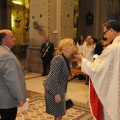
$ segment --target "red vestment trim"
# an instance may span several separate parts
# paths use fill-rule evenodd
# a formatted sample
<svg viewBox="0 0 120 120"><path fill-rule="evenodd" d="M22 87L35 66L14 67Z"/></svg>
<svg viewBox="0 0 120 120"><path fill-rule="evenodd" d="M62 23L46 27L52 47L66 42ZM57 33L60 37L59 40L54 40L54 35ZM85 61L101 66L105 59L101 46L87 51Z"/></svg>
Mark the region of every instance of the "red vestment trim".
<svg viewBox="0 0 120 120"><path fill-rule="evenodd" d="M103 114L102 105L97 95L91 80L90 81L90 100L91 110L93 115L96 119L97 120L103 120Z"/></svg>

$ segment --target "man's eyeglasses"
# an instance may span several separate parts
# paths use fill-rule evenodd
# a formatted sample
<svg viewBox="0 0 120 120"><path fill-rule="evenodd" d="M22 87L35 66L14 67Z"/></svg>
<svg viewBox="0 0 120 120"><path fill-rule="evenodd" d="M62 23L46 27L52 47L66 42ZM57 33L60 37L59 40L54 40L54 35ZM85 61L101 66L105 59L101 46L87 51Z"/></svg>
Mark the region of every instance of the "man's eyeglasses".
<svg viewBox="0 0 120 120"><path fill-rule="evenodd" d="M103 35L107 35L105 34L111 29L106 30L104 33L103 31Z"/></svg>

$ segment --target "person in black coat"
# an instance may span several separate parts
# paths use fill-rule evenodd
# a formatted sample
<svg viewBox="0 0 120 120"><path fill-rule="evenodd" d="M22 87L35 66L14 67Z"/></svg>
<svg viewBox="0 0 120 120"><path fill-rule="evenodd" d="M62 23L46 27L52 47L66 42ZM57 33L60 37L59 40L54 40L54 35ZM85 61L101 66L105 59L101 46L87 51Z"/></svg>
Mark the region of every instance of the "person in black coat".
<svg viewBox="0 0 120 120"><path fill-rule="evenodd" d="M103 49L102 43L105 41L107 41L106 38L102 37L101 39L100 37L100 42L97 43L94 51L94 54L100 55L102 53Z"/></svg>
<svg viewBox="0 0 120 120"><path fill-rule="evenodd" d="M43 63L43 74L40 76L44 76L47 75L47 69L51 70L50 69L50 63L53 57L54 47L54 45L51 41L50 43L50 38L49 37L45 37L45 43L42 44L41 47L40 51L42 55L41 54L41 58Z"/></svg>

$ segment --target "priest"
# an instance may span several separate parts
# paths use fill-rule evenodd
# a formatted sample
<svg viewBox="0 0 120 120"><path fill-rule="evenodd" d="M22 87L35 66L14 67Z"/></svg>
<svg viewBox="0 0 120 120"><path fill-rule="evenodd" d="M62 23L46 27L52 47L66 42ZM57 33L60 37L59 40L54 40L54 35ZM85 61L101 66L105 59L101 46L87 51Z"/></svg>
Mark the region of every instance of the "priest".
<svg viewBox="0 0 120 120"><path fill-rule="evenodd" d="M94 60L96 61L91 62L84 58L81 54L75 55L75 58L78 60L82 60L82 65L81 67L82 71L89 75L91 79L90 84L90 107L94 117L97 120L120 120L120 23L115 20L110 20L103 24L103 34L107 41L111 43L111 44L104 49L102 53L99 57ZM96 91L91 93L91 88L94 89ZM91 97L92 99L94 101L91 101ZM96 98L97 96L98 98L97 100Z"/></svg>

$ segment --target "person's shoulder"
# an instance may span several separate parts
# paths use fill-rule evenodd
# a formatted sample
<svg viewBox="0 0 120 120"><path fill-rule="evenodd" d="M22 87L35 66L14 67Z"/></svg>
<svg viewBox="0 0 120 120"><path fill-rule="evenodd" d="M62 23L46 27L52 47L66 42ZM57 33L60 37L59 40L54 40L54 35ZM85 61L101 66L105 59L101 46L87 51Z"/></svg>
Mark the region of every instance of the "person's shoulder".
<svg viewBox="0 0 120 120"><path fill-rule="evenodd" d="M54 43L53 42L49 42L49 44L54 45Z"/></svg>
<svg viewBox="0 0 120 120"><path fill-rule="evenodd" d="M113 43L109 45L104 49L103 53L111 54L115 54L114 55L118 52L120 52L119 45L120 47L120 43Z"/></svg>
<svg viewBox="0 0 120 120"><path fill-rule="evenodd" d="M0 50L1 52L0 53L3 54L10 54L10 50L7 49L7 48L0 46Z"/></svg>
<svg viewBox="0 0 120 120"><path fill-rule="evenodd" d="M52 63L55 64L56 63L61 64L63 62L63 58L62 55L57 55L52 59Z"/></svg>
<svg viewBox="0 0 120 120"><path fill-rule="evenodd" d="M115 51L118 50L116 51L120 50L119 47L120 49L120 42L118 42L108 45L108 49L109 48L113 51Z"/></svg>
<svg viewBox="0 0 120 120"><path fill-rule="evenodd" d="M45 42L41 44L41 46L42 48L45 44Z"/></svg>
<svg viewBox="0 0 120 120"><path fill-rule="evenodd" d="M57 55L52 59L63 59L62 55Z"/></svg>
<svg viewBox="0 0 120 120"><path fill-rule="evenodd" d="M41 44L44 45L46 43L44 42Z"/></svg>
<svg viewBox="0 0 120 120"><path fill-rule="evenodd" d="M63 61L63 59L64 59L62 55L57 55L52 59L55 60Z"/></svg>
<svg viewBox="0 0 120 120"><path fill-rule="evenodd" d="M13 59L11 55L8 51L1 51L0 54L0 60L5 59L3 60L8 59Z"/></svg>

